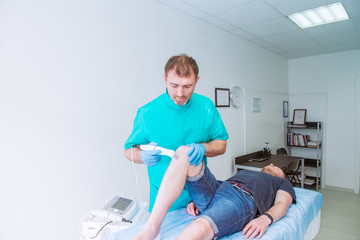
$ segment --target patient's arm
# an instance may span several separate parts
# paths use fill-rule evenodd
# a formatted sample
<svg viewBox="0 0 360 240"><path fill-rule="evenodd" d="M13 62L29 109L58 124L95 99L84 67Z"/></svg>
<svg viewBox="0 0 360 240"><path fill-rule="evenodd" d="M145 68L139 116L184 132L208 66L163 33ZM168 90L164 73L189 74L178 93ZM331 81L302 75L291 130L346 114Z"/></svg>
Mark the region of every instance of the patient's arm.
<svg viewBox="0 0 360 240"><path fill-rule="evenodd" d="M272 217L274 222L278 221L280 219L286 215L288 209L292 203L293 200L291 196L288 192L282 190L278 190L276 194L274 205L267 211ZM256 235L259 240L263 235L267 229L271 222L270 218L269 217L265 215L261 215L248 223L243 230L243 235L245 235L245 238L248 238L253 239Z"/></svg>
<svg viewBox="0 0 360 240"><path fill-rule="evenodd" d="M186 209L188 214L195 217L196 216L199 214L199 211L195 204L192 202L190 202L187 207Z"/></svg>

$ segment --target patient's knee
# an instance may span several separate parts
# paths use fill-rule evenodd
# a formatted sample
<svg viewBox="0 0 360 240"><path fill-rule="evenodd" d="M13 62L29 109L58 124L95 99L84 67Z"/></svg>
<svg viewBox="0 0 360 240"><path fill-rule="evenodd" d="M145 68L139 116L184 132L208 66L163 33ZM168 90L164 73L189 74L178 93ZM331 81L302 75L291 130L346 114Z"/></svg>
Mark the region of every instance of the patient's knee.
<svg viewBox="0 0 360 240"><path fill-rule="evenodd" d="M213 239L214 237L214 231L211 226L209 222L203 218L199 218L195 220L194 220L190 225L186 227L184 231L178 236L177 240L189 240L208 239Z"/></svg>
<svg viewBox="0 0 360 240"><path fill-rule="evenodd" d="M214 231L211 225L206 219L202 218L197 218L194 222L196 227L198 230L202 238L200 239L213 239L214 235Z"/></svg>
<svg viewBox="0 0 360 240"><path fill-rule="evenodd" d="M180 146L176 151L177 158L179 159L183 159L188 160L189 156L188 157L187 153L189 149L189 147L187 146Z"/></svg>
<svg viewBox="0 0 360 240"><path fill-rule="evenodd" d="M188 166L188 177L193 177L199 175L201 171L202 167L202 163L201 162L198 166L192 165L190 165L189 158L189 156L187 155L189 148L188 146L181 146L176 150L177 158L178 159L174 160L185 165Z"/></svg>

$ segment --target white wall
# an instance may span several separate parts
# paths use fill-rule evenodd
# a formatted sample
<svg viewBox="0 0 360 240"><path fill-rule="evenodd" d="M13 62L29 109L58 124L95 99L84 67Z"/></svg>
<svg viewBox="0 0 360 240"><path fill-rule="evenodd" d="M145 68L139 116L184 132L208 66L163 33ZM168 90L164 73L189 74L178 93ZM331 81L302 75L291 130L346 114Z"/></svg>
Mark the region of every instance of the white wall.
<svg viewBox="0 0 360 240"><path fill-rule="evenodd" d="M131 164L123 157L123 145L132 128L132 122L139 107L165 91L162 75L165 62L171 55L185 52L193 56L199 63L201 77L195 92L214 98L214 87L238 87L287 93L287 61L275 55L160 4L154 1L139 0L131 1L75 1L65 0L47 1L3 0L0 4L0 188L0 239L78 239L78 223L82 215L93 208L101 207L105 198L118 194L125 194L138 198ZM244 153L243 108L230 108L219 109L230 136L226 154L209 160L209 165L219 179L231 176L233 158ZM146 172L144 166L137 166L142 193L148 197Z"/></svg>
<svg viewBox="0 0 360 240"><path fill-rule="evenodd" d="M355 183L354 182L355 188L355 193L359 194L360 190L360 148L357 146L360 146L360 75L358 75L355 81L356 81L355 86L356 84L356 98L355 111L356 117L355 129L356 133L355 146L355 165L354 169L355 173ZM358 174L356 174L357 171Z"/></svg>
<svg viewBox="0 0 360 240"><path fill-rule="evenodd" d="M326 95L326 111L317 103L309 107L312 111L307 119L318 120L312 115L326 112L325 128L326 140L326 147L325 151L326 161L324 165L325 169L325 182L327 186L354 191L356 175L359 174L359 169L354 166L358 166L355 156L356 149L355 142L355 79L360 73L360 50L351 51L317 56L291 60L289 62L289 91L291 100L293 95L302 94L309 106L306 95L320 93ZM299 109L301 104L297 101Z"/></svg>
<svg viewBox="0 0 360 240"><path fill-rule="evenodd" d="M288 93L280 93L256 90L250 89L246 89L245 106L246 106L245 115L246 122L245 127L245 135L246 153L257 151L262 149L266 146L265 142L269 142L268 146L272 149L272 153L276 155L276 148L285 147L285 141L284 143L285 135L284 131L285 129L285 124L289 119L283 117L283 101L289 101ZM252 112L252 99L254 98L261 99L261 112Z"/></svg>

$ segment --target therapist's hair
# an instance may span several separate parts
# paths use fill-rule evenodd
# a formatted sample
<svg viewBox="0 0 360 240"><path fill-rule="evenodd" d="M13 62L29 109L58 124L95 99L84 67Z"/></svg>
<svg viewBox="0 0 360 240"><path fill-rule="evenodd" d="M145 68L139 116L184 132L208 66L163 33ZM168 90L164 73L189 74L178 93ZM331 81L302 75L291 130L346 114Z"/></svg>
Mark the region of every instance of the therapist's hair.
<svg viewBox="0 0 360 240"><path fill-rule="evenodd" d="M185 54L181 54L172 57L168 60L165 66L165 75L167 78L169 70L175 70L176 74L180 77L186 77L186 78L190 76L192 72L190 71L192 70L195 76L195 79L197 79L199 73L199 69L197 64L195 60L191 57Z"/></svg>

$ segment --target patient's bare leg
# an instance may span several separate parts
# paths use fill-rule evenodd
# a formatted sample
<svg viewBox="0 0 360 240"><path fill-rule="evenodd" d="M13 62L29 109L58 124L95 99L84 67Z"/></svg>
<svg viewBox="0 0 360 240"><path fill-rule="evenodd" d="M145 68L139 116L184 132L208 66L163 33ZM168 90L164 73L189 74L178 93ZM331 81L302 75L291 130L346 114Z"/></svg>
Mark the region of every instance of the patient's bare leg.
<svg viewBox="0 0 360 240"><path fill-rule="evenodd" d="M181 193L183 189L187 177L193 177L199 175L202 167L202 163L196 167L188 162L187 152L189 148L185 146L181 146L183 147L178 148L176 152L178 157L176 160L172 160L164 176L150 217L144 228L134 239L139 240L152 240L156 238L159 233L162 222L171 206Z"/></svg>
<svg viewBox="0 0 360 240"><path fill-rule="evenodd" d="M197 218L197 219L184 229L178 237L177 240L210 240L214 238L214 231L212 227L208 221L203 218Z"/></svg>

